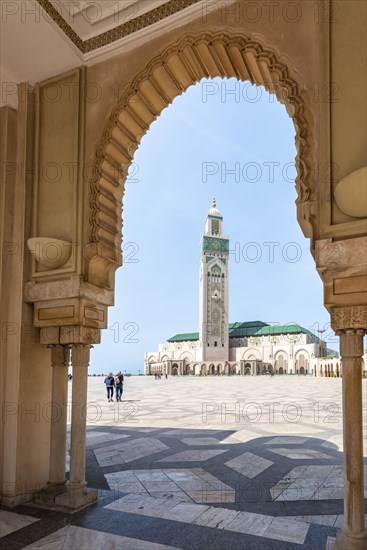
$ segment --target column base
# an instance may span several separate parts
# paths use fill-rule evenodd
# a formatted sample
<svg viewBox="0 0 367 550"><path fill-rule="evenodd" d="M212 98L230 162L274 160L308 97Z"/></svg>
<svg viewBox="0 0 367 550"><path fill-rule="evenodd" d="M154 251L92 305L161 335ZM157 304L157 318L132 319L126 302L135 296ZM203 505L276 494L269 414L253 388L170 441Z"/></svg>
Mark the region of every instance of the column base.
<svg viewBox="0 0 367 550"><path fill-rule="evenodd" d="M56 498L61 494L67 491L67 482L65 481L64 483L56 484L52 484L48 483L46 487L37 493L35 499L35 503L40 505L54 507Z"/></svg>
<svg viewBox="0 0 367 550"><path fill-rule="evenodd" d="M367 530L359 536L355 537L350 536L348 533L343 530L338 533L335 544L333 550L367 550Z"/></svg>
<svg viewBox="0 0 367 550"><path fill-rule="evenodd" d="M74 488L67 484L67 489L63 493L58 495L55 499L55 505L59 508L75 511L88 505L91 504L97 500L97 490L93 489L88 489L87 487L81 488Z"/></svg>
<svg viewBox="0 0 367 550"><path fill-rule="evenodd" d="M97 500L97 490L84 487L77 488L71 487L69 483L67 483L60 485L49 485L44 489L37 493L34 504L36 506L61 511L75 511L88 505L91 504Z"/></svg>

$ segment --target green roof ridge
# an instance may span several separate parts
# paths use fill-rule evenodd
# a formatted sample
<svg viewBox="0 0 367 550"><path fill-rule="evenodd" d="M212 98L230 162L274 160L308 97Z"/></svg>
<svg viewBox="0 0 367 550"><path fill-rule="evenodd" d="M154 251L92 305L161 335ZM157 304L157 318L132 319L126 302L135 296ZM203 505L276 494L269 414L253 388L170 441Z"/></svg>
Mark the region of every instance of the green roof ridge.
<svg viewBox="0 0 367 550"><path fill-rule="evenodd" d="M252 336L274 335L278 334L297 333L301 332L312 336L316 336L311 331L296 323L290 323L286 325L270 325L261 321L249 321L247 322L239 322L229 323L228 327L229 331L229 337ZM191 341L199 339L199 332L193 332L191 333L183 333L177 334L167 340L168 342L183 341Z"/></svg>
<svg viewBox="0 0 367 550"><path fill-rule="evenodd" d="M181 341L198 340L199 338L199 333L197 332L195 333L183 333L177 334L167 340L168 342Z"/></svg>

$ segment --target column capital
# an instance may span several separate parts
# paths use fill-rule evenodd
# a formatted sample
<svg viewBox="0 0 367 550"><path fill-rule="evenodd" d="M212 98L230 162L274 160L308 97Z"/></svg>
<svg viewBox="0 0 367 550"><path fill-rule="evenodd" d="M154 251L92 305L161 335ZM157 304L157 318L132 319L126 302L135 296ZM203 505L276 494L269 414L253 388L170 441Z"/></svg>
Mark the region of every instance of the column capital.
<svg viewBox="0 0 367 550"><path fill-rule="evenodd" d="M70 360L70 349L65 346L61 345L50 345L48 346L51 350L51 367L63 367L68 368Z"/></svg>
<svg viewBox="0 0 367 550"><path fill-rule="evenodd" d="M88 368L89 364L90 356L90 349L92 346L88 344L74 344L71 346L72 360L72 364L73 368L76 367L84 367Z"/></svg>
<svg viewBox="0 0 367 550"><path fill-rule="evenodd" d="M366 331L363 329L346 329L344 330L337 331L337 333L340 337L340 350L341 358L343 363L343 367L347 366L346 365L346 361L349 357L355 360L358 358L362 361L363 349L363 337Z"/></svg>
<svg viewBox="0 0 367 550"><path fill-rule="evenodd" d="M331 318L331 326L333 330L337 333L341 331L350 330L367 330L367 305L356 305L358 306L335 307L331 308L330 314Z"/></svg>

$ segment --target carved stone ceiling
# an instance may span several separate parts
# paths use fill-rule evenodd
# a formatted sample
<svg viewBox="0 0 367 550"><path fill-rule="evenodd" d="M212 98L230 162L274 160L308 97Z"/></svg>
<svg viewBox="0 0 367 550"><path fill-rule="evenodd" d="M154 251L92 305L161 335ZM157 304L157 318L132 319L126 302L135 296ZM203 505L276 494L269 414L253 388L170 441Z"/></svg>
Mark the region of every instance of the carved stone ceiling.
<svg viewBox="0 0 367 550"><path fill-rule="evenodd" d="M195 18L202 12L204 0L0 0L1 8L1 55L0 62L2 87L1 104L9 104L16 108L16 93L8 93L12 85L27 81L33 84L84 64L91 65L128 50L153 38L163 32L177 28Z"/></svg>

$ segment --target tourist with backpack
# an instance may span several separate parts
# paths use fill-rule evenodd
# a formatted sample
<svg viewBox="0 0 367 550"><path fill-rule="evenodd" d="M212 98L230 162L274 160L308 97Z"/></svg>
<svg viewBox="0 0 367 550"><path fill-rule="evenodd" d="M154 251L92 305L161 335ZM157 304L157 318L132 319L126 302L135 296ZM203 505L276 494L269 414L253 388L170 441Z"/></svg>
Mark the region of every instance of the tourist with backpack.
<svg viewBox="0 0 367 550"><path fill-rule="evenodd" d="M124 376L122 374L120 370L115 377L114 382L115 382L116 392L116 401L122 402L121 401L121 399L123 391Z"/></svg>
<svg viewBox="0 0 367 550"><path fill-rule="evenodd" d="M105 378L104 382L106 385L107 394L107 398L109 402L113 401L113 389L115 385L115 382L114 377L112 372L109 372L106 378Z"/></svg>

